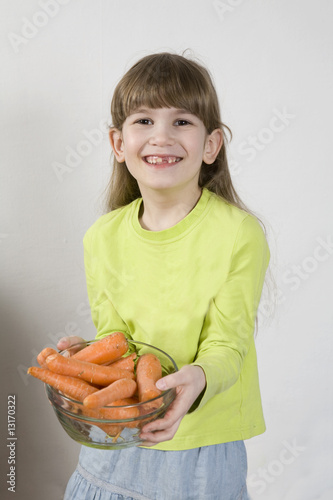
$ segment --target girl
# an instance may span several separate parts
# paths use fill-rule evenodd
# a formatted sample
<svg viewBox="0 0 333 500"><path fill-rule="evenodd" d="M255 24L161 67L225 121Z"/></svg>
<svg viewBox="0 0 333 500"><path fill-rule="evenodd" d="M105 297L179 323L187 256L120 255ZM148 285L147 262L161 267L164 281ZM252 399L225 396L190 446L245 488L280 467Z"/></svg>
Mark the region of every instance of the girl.
<svg viewBox="0 0 333 500"><path fill-rule="evenodd" d="M265 431L259 388L256 353L253 336L256 315L269 258L269 251L263 231L256 218L246 210L233 188L226 159L225 126L221 121L217 95L208 71L198 63L176 54L158 53L141 58L125 75L116 87L111 105L112 125L109 135L114 157L114 166L110 183L108 211L87 232L84 238L85 263L89 300L98 339L120 330L130 338L143 341L158 347L170 354L180 368L178 372L160 379L156 384L161 390L177 387L177 397L165 417L145 425L140 433L145 446L109 451L82 447L78 466L67 486L65 499L114 500L126 499L175 500L248 500L246 484L247 462L244 441ZM63 350L79 338L62 338L57 347Z"/></svg>

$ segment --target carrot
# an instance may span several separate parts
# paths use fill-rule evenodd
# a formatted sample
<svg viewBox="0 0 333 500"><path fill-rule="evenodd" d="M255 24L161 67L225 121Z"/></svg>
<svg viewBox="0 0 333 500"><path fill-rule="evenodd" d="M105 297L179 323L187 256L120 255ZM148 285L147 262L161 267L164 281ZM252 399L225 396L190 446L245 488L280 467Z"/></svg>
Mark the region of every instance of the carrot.
<svg viewBox="0 0 333 500"><path fill-rule="evenodd" d="M113 367L116 367L128 370L134 372L135 362L136 357L137 359L137 353L133 353L125 357L123 357L111 363Z"/></svg>
<svg viewBox="0 0 333 500"><path fill-rule="evenodd" d="M72 357L78 360L99 364L101 364L118 359L128 351L128 344L125 335L121 332L114 332L108 336L91 344L74 354Z"/></svg>
<svg viewBox="0 0 333 500"><path fill-rule="evenodd" d="M98 424L98 428L99 427L109 436L115 436L119 437L119 436L122 431L124 427L125 426L110 424Z"/></svg>
<svg viewBox="0 0 333 500"><path fill-rule="evenodd" d="M139 407L130 405L137 405L138 400L134 398L126 398L119 400L115 401L110 405L106 407L100 408L99 412L104 419L114 420L133 419L137 418L140 414ZM122 424L116 424L118 425L122 425L123 427L134 428L138 426L138 423L134 421L135 422L125 422Z"/></svg>
<svg viewBox="0 0 333 500"><path fill-rule="evenodd" d="M96 385L107 386L119 379L124 378L128 378L135 379L134 374L128 370L110 366L104 366L76 359L74 359L74 356L67 358L58 353L56 353L47 357L46 362L48 368L53 372L60 374L79 378Z"/></svg>
<svg viewBox="0 0 333 500"><path fill-rule="evenodd" d="M109 436L119 436L122 431L124 427L120 425L108 424L98 424L98 428L99 427Z"/></svg>
<svg viewBox="0 0 333 500"><path fill-rule="evenodd" d="M39 379L47 384L64 393L70 397L78 401L83 401L85 397L99 390L82 380L73 377L61 375L54 373L47 369L36 367L30 367L27 373Z"/></svg>
<svg viewBox="0 0 333 500"><path fill-rule="evenodd" d="M88 408L100 408L120 399L128 398L134 395L137 387L137 383L133 380L128 378L119 379L108 386L86 397L83 402L84 406Z"/></svg>
<svg viewBox="0 0 333 500"><path fill-rule="evenodd" d="M48 356L57 352L55 349L48 347L46 347L38 354L37 359L38 364L43 368L47 368L45 361Z"/></svg>
<svg viewBox="0 0 333 500"><path fill-rule="evenodd" d="M92 424L102 429L106 434L110 436L114 436L119 435L122 431L124 427L120 425L107 423L91 422L87 420L86 422L90 424L91 425ZM89 418L97 419L102 420L106 418L101 414L100 409L96 409L82 408L82 415L83 415Z"/></svg>
<svg viewBox="0 0 333 500"><path fill-rule="evenodd" d="M140 413L138 408L131 405L136 405L139 401L134 398L127 398L115 401L111 404L118 407L111 406L100 408L90 408L84 407L82 410L83 415L92 418L102 420L114 420L114 423L104 423L94 422L94 425L99 427L107 434L113 436L119 433L124 427L133 428L138 426L138 422L129 422L119 423L118 421L125 419L134 419L139 416Z"/></svg>
<svg viewBox="0 0 333 500"><path fill-rule="evenodd" d="M141 402L145 402L156 397L160 396L162 392L154 385L162 376L162 371L161 364L159 360L155 355L151 353L147 353L140 356L137 364L136 371L136 376L137 380L139 401Z"/></svg>

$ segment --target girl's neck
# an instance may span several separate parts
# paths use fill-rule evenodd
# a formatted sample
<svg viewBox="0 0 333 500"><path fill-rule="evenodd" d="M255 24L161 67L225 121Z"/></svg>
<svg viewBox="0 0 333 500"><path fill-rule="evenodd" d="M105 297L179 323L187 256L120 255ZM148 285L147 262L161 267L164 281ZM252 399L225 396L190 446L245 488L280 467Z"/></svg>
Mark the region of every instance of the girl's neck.
<svg viewBox="0 0 333 500"><path fill-rule="evenodd" d="M172 195L164 193L149 193L141 189L143 203L141 206L139 214L139 222L144 229L152 231L159 231L167 229L175 225L188 215L188 213L192 210L199 200L201 196L202 190L198 186L198 189L186 193L182 192L174 193Z"/></svg>

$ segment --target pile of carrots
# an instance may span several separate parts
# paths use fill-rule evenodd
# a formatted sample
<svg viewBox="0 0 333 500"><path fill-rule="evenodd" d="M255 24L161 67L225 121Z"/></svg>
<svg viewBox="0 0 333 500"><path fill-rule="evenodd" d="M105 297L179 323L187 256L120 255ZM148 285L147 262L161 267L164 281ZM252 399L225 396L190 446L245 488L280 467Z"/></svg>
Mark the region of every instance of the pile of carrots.
<svg viewBox="0 0 333 500"><path fill-rule="evenodd" d="M127 419L134 419L141 415L145 414L161 405L160 400L142 405L136 404L148 401L161 395L161 391L157 389L155 384L158 379L162 377L162 368L159 360L153 353L147 353L139 356L135 353L128 354L128 341L122 332L116 332L104 338L89 345L68 358L51 348L44 348L37 357L40 367L29 367L28 373L73 399L82 403L81 410L84 415L98 419L120 420ZM122 425L98 424L106 433L112 436L120 433L124 427L137 427L137 423L129 421Z"/></svg>

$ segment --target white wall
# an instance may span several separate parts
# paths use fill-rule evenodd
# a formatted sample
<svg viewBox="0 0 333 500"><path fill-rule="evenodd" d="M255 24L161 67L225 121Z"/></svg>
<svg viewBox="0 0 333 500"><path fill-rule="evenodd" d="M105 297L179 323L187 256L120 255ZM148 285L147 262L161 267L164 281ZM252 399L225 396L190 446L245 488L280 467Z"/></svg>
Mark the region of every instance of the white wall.
<svg viewBox="0 0 333 500"><path fill-rule="evenodd" d="M110 173L108 140L105 131L88 152L80 141L107 121L113 88L124 72L139 58L154 51L192 49L213 74L221 102L224 119L235 134L229 151L234 181L245 202L264 219L267 225L278 297L275 311L265 295L260 310L260 329L257 341L262 394L268 432L247 442L249 465L249 490L254 500L326 500L333 498L332 467L332 341L332 264L333 260L331 119L332 113L332 3L327 0L285 0L163 1L149 0L79 1L57 0L2 1L1 37L2 100L1 151L1 204L0 246L2 270L1 288L2 358L2 406L6 407L8 393L17 395L17 499L59 500L77 460L79 446L65 434L47 402L42 384L28 379L24 370L35 362L35 354L67 332L93 339L94 331L88 311L82 253L82 236L101 213L101 194ZM8 450L2 447L1 498L9 498L5 482ZM70 163L72 150L80 150L74 165ZM2 423L3 444L7 435Z"/></svg>

